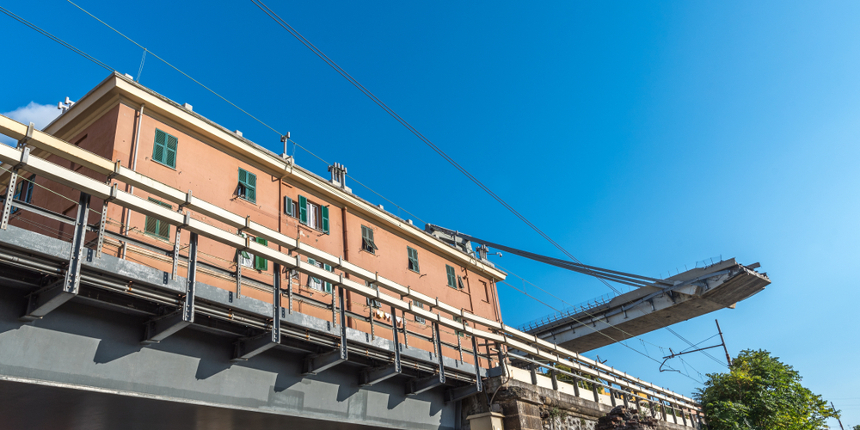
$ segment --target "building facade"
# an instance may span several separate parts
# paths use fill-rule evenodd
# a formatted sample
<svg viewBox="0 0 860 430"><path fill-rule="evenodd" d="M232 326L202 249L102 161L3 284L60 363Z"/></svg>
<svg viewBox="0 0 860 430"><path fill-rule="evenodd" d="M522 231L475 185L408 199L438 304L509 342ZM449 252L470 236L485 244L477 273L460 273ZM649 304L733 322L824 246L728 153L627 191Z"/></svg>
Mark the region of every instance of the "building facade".
<svg viewBox="0 0 860 430"><path fill-rule="evenodd" d="M345 185L340 167L334 167L330 181L293 164L292 160L272 152L195 113L190 105L179 105L124 76L113 73L43 130L53 135L176 189L192 191L194 196L233 213L251 217L256 222L428 296L492 321L501 322L496 283L506 275L472 252L452 246L353 194ZM294 310L321 318L331 318L332 285L298 272L274 273L274 265L264 259L216 242L203 240L199 244L200 281L234 292L239 300L246 296L270 302L274 275L292 284ZM106 214L105 229L123 236L129 240L106 239L104 252L169 272L173 270L171 253L178 239L180 256L187 255L188 234L158 219L109 205ZM395 315L375 302L346 292L347 326L391 339L391 324L395 324L407 335L409 344L432 351L432 329L418 316ZM74 216L76 198L71 188L21 172L17 198L54 212ZM22 211L12 214L11 224L63 237L71 227ZM463 333L441 330L439 339L450 347L442 349L447 356L460 359ZM37 149L32 154L99 180L111 179ZM176 210L182 208L124 184L127 192ZM194 213L192 217L226 230L226 224ZM179 275L184 277L186 266L180 257ZM305 260L327 270L334 269L311 259ZM414 303L435 311L434 303ZM483 355L492 356L490 345L484 345ZM92 208L100 210L103 202L93 200ZM263 238L249 238L265 245L269 244ZM289 165L285 176L284 163Z"/></svg>

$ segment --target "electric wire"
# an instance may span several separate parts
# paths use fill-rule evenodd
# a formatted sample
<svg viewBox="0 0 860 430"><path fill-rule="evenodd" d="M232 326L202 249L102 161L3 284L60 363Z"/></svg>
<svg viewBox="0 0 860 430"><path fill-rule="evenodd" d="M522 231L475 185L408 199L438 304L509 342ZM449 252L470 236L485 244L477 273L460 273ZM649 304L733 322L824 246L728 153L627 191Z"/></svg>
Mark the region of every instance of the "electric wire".
<svg viewBox="0 0 860 430"><path fill-rule="evenodd" d="M503 199L425 136L343 69L284 20L261 0L251 0L251 2L332 68L398 122L417 137L435 152L505 208L551 244L575 262L582 264L579 260ZM598 278L601 282L617 294L621 292L611 285L605 279Z"/></svg>
<svg viewBox="0 0 860 430"><path fill-rule="evenodd" d="M582 325L601 335L609 339L614 343L619 344L661 365L661 361L649 355L630 346L624 341L620 341L615 339L611 336L598 329L591 327L586 324ZM497 281L527 296L552 309L554 309L553 307L522 290L504 281ZM685 376L695 382L702 383L688 374L668 366L669 369L676 371L680 374ZM582 324L582 322L575 319L574 320Z"/></svg>
<svg viewBox="0 0 860 430"><path fill-rule="evenodd" d="M677 333L669 327L666 327L666 330L673 334L688 344L692 348L696 346L691 342L679 334ZM714 361L724 366L728 367L726 364L712 356L711 354L706 351L699 351L701 352L705 355L712 359Z"/></svg>
<svg viewBox="0 0 860 430"><path fill-rule="evenodd" d="M280 136L284 136L284 134L237 105L186 73L145 47L75 3L70 0L66 0L71 4L97 21L140 48L144 50L140 68L138 72L138 80L141 73L146 54L148 53L216 96ZM388 202L421 222L427 224L422 219L392 201L351 175L346 175L352 180L364 188ZM296 147L300 148L312 156L328 166L333 165L304 146L292 139L288 139Z"/></svg>
<svg viewBox="0 0 860 430"><path fill-rule="evenodd" d="M67 48L81 56L89 60L99 66L113 72L117 70L101 61L48 32L23 18L0 6L0 12L1 12L27 26L43 35Z"/></svg>
<svg viewBox="0 0 860 430"><path fill-rule="evenodd" d="M570 307L575 307L563 299L553 294L547 290L533 283L505 268L496 263L497 267L511 275L512 275L533 286L543 292L549 295ZM644 343L647 343L657 347L662 350L665 349L661 346L645 340L626 331L617 326L606 321L606 324L631 338L636 339L643 343L643 347L647 350ZM562 312L523 291L523 293L559 313L563 313ZM669 327L665 327L668 331L691 345L692 344ZM570 315L569 317L578 323L595 331L599 331L591 327ZM596 318L596 316L588 311L588 309L584 309L582 312L592 318ZM714 359L707 351L697 351L704 353L708 356ZM605 335L615 342L622 343L621 341L616 341L612 338L607 335ZM686 349L691 349L702 342L692 346ZM714 335L704 341L711 339L718 335ZM720 364L725 366L725 364L715 359Z"/></svg>
<svg viewBox="0 0 860 430"><path fill-rule="evenodd" d="M513 214L566 255L577 263L582 263L500 197L487 187L408 123L344 71L296 31L294 36L301 41L307 41L306 46L327 62L331 61L330 66L340 73L387 112L452 165ZM143 56L149 53L181 74L280 136L284 135L274 128L227 99L127 36L73 2L66 0L71 4L134 44L144 50ZM45 36L109 71L116 72L116 70L92 56L0 6L0 11ZM423 220L359 181L352 176L348 175L355 182L419 220L426 224ZM292 27L275 14L263 3L259 2L259 7L277 22L290 31ZM326 164L331 165L313 152L293 141L294 144ZM597 278L617 294L621 293L603 279ZM638 351L621 342L615 341L649 358L653 358ZM66 199L72 200L49 189L53 193ZM138 79L142 70L138 70ZM559 311L548 305L551 309ZM251 1L257 4L256 0ZM515 289L512 285L506 284Z"/></svg>

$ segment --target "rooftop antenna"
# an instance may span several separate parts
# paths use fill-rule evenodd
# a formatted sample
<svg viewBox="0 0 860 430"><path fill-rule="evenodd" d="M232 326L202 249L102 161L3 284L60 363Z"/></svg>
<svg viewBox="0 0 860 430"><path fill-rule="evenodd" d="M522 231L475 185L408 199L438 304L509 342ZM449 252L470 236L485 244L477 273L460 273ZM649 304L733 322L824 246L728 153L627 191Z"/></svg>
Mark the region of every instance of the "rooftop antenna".
<svg viewBox="0 0 860 430"><path fill-rule="evenodd" d="M70 109L75 103L74 101L71 101L69 97L65 97L65 101L58 102L57 107L60 110L64 113Z"/></svg>
<svg viewBox="0 0 860 430"><path fill-rule="evenodd" d="M284 149L282 154L282 158L286 159L291 158L287 156L288 152L288 141L290 138L290 132L288 131L287 130L286 134L281 137L281 142L283 143L283 147Z"/></svg>

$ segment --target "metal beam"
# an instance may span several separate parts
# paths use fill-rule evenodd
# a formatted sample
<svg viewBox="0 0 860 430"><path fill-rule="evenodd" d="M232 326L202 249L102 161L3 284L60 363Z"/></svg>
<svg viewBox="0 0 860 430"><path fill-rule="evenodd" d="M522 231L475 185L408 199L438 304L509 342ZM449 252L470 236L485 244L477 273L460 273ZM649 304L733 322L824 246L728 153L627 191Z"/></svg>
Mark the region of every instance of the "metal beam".
<svg viewBox="0 0 860 430"><path fill-rule="evenodd" d="M181 309L161 317L150 320L145 325L144 340L140 343L146 345L157 343L193 323L195 310L195 292L197 272L198 235L195 233L191 233L190 238L188 258L188 277L186 287L186 292Z"/></svg>
<svg viewBox="0 0 860 430"><path fill-rule="evenodd" d="M411 396L419 394L431 389L445 384L446 379L443 361L442 348L441 342L439 336L439 328L437 322L432 323L434 349L438 362L438 373L429 377L421 379L409 381L407 388L406 394Z"/></svg>
<svg viewBox="0 0 860 430"><path fill-rule="evenodd" d="M445 402L447 403L461 400L472 395L482 392L476 385L471 384L465 386L447 389L444 396L445 398Z"/></svg>
<svg viewBox="0 0 860 430"><path fill-rule="evenodd" d="M390 378L401 373L401 370L395 362L387 365L378 367L365 369L360 372L359 383L362 386L369 386Z"/></svg>
<svg viewBox="0 0 860 430"><path fill-rule="evenodd" d="M322 372L347 360L348 356L346 332L347 334L344 292L343 287L338 287L339 293L340 311L340 341L337 349L323 354L309 356L305 358L303 366L303 375L312 375Z"/></svg>
<svg viewBox="0 0 860 430"><path fill-rule="evenodd" d="M444 376L437 374L425 378L409 381L406 394L409 396L414 396L444 384Z"/></svg>
<svg viewBox="0 0 860 430"><path fill-rule="evenodd" d="M23 321L31 321L42 318L47 314L77 295L79 290L81 275L81 266L83 257L84 245L89 210L90 196L85 193L81 193L78 205L75 226L71 246L68 266L62 283L46 290L30 296L26 314L19 319ZM11 203L11 199L7 199L6 203Z"/></svg>
<svg viewBox="0 0 860 430"><path fill-rule="evenodd" d="M237 341L232 361L244 361L278 345L281 339L281 330L280 326L281 318L281 266L275 262L274 270L273 305L272 326L271 331L254 337Z"/></svg>

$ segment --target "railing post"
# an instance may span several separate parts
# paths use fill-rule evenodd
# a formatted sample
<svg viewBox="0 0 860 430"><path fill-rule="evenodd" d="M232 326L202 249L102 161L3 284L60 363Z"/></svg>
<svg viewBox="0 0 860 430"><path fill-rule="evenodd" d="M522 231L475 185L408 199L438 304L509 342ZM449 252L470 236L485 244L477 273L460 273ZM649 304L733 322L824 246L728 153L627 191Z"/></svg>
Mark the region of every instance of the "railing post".
<svg viewBox="0 0 860 430"><path fill-rule="evenodd" d="M15 194L15 190L17 185L17 181L18 177L17 170L12 170L10 174L9 183L7 187L7 191L6 196L4 202L2 216L2 221L0 221L0 229L6 230L8 226L9 219L11 211L12 203Z"/></svg>

